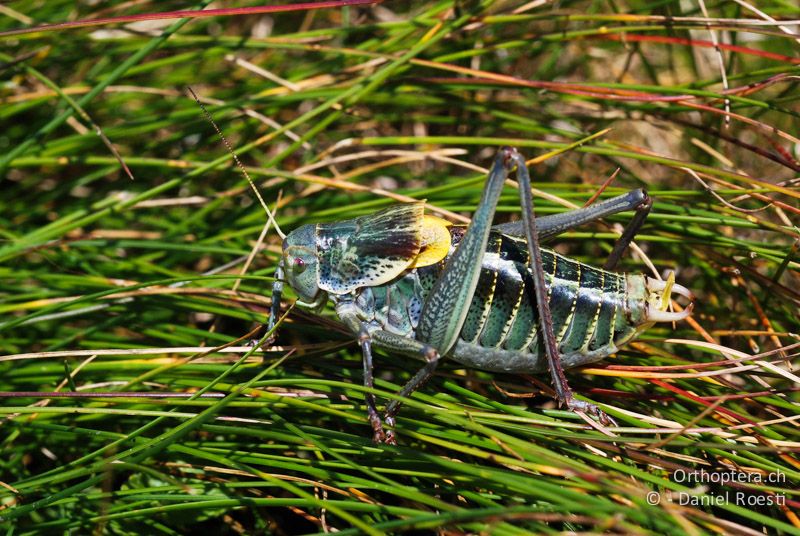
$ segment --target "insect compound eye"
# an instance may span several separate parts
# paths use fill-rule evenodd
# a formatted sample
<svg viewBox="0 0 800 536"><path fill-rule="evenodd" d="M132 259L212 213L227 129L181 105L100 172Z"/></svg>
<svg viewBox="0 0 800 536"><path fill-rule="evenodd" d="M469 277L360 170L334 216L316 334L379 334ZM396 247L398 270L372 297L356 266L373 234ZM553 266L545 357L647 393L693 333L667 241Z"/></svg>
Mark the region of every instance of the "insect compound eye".
<svg viewBox="0 0 800 536"><path fill-rule="evenodd" d="M306 268L306 264L304 260L300 257L296 257L293 261L294 268L295 272L299 274L304 272Z"/></svg>

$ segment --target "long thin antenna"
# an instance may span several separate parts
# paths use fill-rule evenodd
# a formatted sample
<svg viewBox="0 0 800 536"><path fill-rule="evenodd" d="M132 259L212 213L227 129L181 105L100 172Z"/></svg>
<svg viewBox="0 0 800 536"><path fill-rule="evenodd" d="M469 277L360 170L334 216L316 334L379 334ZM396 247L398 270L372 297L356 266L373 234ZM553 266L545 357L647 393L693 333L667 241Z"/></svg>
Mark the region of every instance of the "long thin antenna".
<svg viewBox="0 0 800 536"><path fill-rule="evenodd" d="M282 240L286 235L282 231L253 181L226 138L216 123L211 115L190 86L186 87L203 112L207 120L211 123L228 151L243 174L246 178L264 210L268 216L270 222L275 228Z"/></svg>

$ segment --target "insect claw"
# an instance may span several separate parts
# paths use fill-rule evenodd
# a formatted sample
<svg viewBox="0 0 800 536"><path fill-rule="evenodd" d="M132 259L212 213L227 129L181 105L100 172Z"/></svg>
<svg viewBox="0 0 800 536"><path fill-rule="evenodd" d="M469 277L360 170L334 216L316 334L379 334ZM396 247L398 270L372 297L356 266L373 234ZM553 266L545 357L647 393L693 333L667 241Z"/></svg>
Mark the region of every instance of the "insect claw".
<svg viewBox="0 0 800 536"><path fill-rule="evenodd" d="M391 429L387 429L379 441L376 441L376 443L382 443L388 445L396 446L397 444L396 433Z"/></svg>
<svg viewBox="0 0 800 536"><path fill-rule="evenodd" d="M606 413L598 409L599 414L596 416L601 424L604 426L612 426L617 427L618 425L616 421Z"/></svg>
<svg viewBox="0 0 800 536"><path fill-rule="evenodd" d="M387 436L382 429L378 430L374 430L373 437L373 443L377 444L381 444L387 441Z"/></svg>
<svg viewBox="0 0 800 536"><path fill-rule="evenodd" d="M572 398L570 398L565 401L565 405L568 409L577 413L583 413L597 420L602 426L617 426L616 421L594 404L585 401Z"/></svg>
<svg viewBox="0 0 800 536"><path fill-rule="evenodd" d="M382 442L387 445L392 445L396 446L397 444L396 436L395 432L393 428L395 426L395 417L385 417L385 425L392 427L392 428L386 429Z"/></svg>

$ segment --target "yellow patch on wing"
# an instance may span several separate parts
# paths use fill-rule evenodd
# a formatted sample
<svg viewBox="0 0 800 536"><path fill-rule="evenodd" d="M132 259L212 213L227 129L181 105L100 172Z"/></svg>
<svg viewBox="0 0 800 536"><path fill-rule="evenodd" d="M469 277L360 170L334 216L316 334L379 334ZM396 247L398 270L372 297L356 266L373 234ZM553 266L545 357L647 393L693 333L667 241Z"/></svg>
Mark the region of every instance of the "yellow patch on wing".
<svg viewBox="0 0 800 536"><path fill-rule="evenodd" d="M423 267L434 264L444 259L449 251L451 243L451 237L448 229L452 224L446 220L433 216L425 215L422 224L422 243L420 252L408 267L408 269Z"/></svg>

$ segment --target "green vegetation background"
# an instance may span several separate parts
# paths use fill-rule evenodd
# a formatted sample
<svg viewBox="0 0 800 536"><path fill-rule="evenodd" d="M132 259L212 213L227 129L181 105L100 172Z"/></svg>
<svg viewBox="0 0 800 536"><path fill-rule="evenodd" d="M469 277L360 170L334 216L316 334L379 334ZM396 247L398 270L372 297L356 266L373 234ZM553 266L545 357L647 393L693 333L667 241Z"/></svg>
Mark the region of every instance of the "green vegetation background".
<svg viewBox="0 0 800 536"><path fill-rule="evenodd" d="M800 534L798 384L790 363L797 356L800 267L798 263L798 42L788 32L738 1L473 1L385 2L382 6L121 24L0 37L0 338L0 525L6 534L109 534L385 532L522 534L580 531L634 534ZM597 140L533 166L540 215L585 204L618 169L602 198L646 186L656 205L637 242L662 277L672 270L698 297L692 322L656 327L602 365L568 374L576 393L601 405L621 426L602 431L553 406L546 378L494 375L447 365L406 404L398 420L399 446L373 445L365 415L359 351L329 308L319 315L293 310L281 328L276 347L263 354L217 348L244 345L266 315L280 240L272 228L260 243L267 217L185 86L197 91L244 162L282 228L354 217L405 199L426 199L434 214L467 218L478 202L484 170L500 145L516 145L530 160L609 127ZM90 18L196 8L209 2L48 2L19 1L0 8L0 30ZM626 214L609 221L565 234L553 247L586 262L601 265ZM377 352L377 396L382 405L414 372L418 363ZM675 476L698 470L751 475L730 487L681 481ZM799 19L795 2L766 0L756 6L766 17ZM517 192L507 188L497 220L517 218ZM651 273L641 255L627 254L621 270ZM171 398L145 398L144 393L173 393ZM133 180L123 171L113 151L129 166Z"/></svg>

